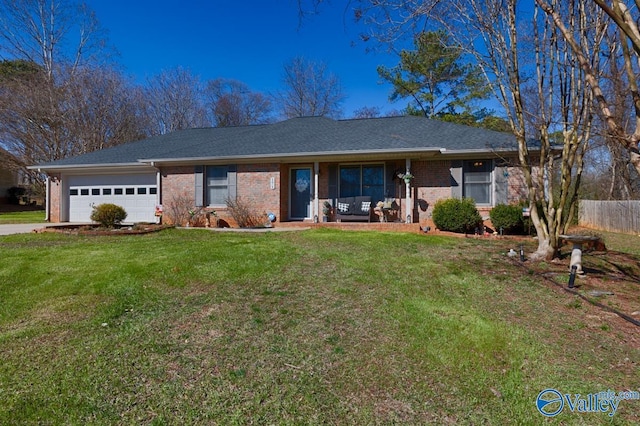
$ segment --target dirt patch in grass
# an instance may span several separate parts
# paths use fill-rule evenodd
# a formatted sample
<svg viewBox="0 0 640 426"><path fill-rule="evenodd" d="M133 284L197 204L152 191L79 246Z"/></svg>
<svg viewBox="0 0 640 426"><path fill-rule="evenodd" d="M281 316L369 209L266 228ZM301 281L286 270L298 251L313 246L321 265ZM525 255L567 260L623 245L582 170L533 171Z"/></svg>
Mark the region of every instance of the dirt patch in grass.
<svg viewBox="0 0 640 426"><path fill-rule="evenodd" d="M576 303L587 303L592 305L594 313L589 314L587 327L597 327L607 331L609 321L616 319L616 330L625 329L634 348L640 348L640 340L636 337L640 328L640 277L637 272L637 265L640 260L638 256L619 252L609 251L607 252L592 252L583 254L583 265L584 275L575 279L573 288L568 288L569 276L569 261L570 253L564 254L562 258L555 262L551 262L543 266L535 265L528 267L557 287L577 296ZM615 265L636 265L635 270L631 268L623 270Z"/></svg>

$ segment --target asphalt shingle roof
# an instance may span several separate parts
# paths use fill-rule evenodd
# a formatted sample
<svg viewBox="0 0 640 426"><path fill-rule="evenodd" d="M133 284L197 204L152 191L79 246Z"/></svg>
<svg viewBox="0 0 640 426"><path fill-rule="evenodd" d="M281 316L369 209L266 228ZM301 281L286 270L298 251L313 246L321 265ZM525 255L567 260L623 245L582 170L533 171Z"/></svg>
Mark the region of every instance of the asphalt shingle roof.
<svg viewBox="0 0 640 426"><path fill-rule="evenodd" d="M514 135L411 116L368 119L336 120L320 117L310 117L296 118L272 124L219 128L201 128L184 130L48 163L37 165L44 169L57 167L125 164L148 160L156 161L201 158L237 158L277 156L316 155L339 153L369 153L379 151L441 149L448 151L488 151L498 149L517 150Z"/></svg>

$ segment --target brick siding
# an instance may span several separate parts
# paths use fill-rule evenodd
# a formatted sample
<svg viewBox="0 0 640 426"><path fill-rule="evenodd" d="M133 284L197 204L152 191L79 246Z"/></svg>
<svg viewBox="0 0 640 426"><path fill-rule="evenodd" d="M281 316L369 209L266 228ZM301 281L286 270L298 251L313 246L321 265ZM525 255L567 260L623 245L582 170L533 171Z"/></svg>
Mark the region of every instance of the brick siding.
<svg viewBox="0 0 640 426"><path fill-rule="evenodd" d="M49 198L49 221L52 223L59 223L63 221L63 219L61 216L61 206L63 198L62 193L62 183L59 175L50 175Z"/></svg>

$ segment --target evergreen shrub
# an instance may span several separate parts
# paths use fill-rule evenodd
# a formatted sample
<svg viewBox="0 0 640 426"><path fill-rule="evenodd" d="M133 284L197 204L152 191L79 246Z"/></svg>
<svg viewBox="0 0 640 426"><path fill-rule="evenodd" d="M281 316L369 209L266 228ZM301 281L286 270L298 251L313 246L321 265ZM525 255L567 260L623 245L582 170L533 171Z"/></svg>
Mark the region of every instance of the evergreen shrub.
<svg viewBox="0 0 640 426"><path fill-rule="evenodd" d="M116 225L120 224L127 216L127 214L123 207L114 204L106 203L94 206L90 217L92 221L99 223L103 227L108 228L112 228Z"/></svg>
<svg viewBox="0 0 640 426"><path fill-rule="evenodd" d="M470 233L482 225L482 218L476 208L474 200L467 198L459 199L451 198L437 201L434 206L432 218L436 227L440 230L461 233Z"/></svg>

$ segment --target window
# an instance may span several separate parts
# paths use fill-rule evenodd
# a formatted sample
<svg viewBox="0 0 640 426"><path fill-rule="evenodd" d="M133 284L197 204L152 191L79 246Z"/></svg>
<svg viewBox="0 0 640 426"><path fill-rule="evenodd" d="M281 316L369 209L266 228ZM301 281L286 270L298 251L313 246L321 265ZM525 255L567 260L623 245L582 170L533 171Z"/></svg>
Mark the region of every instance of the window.
<svg viewBox="0 0 640 426"><path fill-rule="evenodd" d="M155 187L150 187L149 190L149 194L152 195L156 195L157 193L157 188Z"/></svg>
<svg viewBox="0 0 640 426"><path fill-rule="evenodd" d="M229 166L206 166L206 203L209 205L224 205L228 196L228 178Z"/></svg>
<svg viewBox="0 0 640 426"><path fill-rule="evenodd" d="M110 188L104 188L102 191L102 195L111 195L112 191L112 189Z"/></svg>
<svg viewBox="0 0 640 426"><path fill-rule="evenodd" d="M473 160L471 161L465 161L463 173L464 187L464 197L471 198L478 204L491 204L492 172L492 160Z"/></svg>
<svg viewBox="0 0 640 426"><path fill-rule="evenodd" d="M80 193L82 196L86 196L89 195L89 189L82 189L81 188Z"/></svg>
<svg viewBox="0 0 640 426"><path fill-rule="evenodd" d="M125 194L128 195L134 195L135 193L135 188L126 188L125 190Z"/></svg>
<svg viewBox="0 0 640 426"><path fill-rule="evenodd" d="M146 195L147 189L148 188L143 187L139 187L137 190L137 194L140 195Z"/></svg>
<svg viewBox="0 0 640 426"><path fill-rule="evenodd" d="M78 189L70 189L70 195L73 196L77 196L78 194Z"/></svg>
<svg viewBox="0 0 640 426"><path fill-rule="evenodd" d="M114 190L114 194L117 195L122 195L123 193L123 189L121 188L115 188Z"/></svg>
<svg viewBox="0 0 640 426"><path fill-rule="evenodd" d="M340 197L363 196L370 196L373 202L384 200L384 165L354 165L352 166L340 166L340 189L339 187Z"/></svg>
<svg viewBox="0 0 640 426"><path fill-rule="evenodd" d="M94 188L92 189L91 190L91 195L96 196L100 195L100 189L98 188Z"/></svg>

